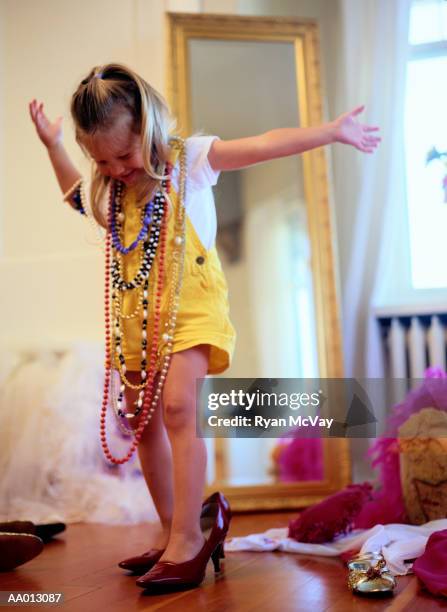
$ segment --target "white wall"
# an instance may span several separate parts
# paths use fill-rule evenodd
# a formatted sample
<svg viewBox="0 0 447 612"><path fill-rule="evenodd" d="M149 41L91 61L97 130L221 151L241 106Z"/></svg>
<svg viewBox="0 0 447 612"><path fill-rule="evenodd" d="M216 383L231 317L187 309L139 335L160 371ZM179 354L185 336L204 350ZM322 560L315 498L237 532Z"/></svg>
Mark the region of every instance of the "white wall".
<svg viewBox="0 0 447 612"><path fill-rule="evenodd" d="M5 39L4 16L0 3L0 172L5 166L5 155L4 148L5 142L3 137L5 121L4 120L4 71L6 62L5 45L4 43ZM4 211L4 206L0 205L0 255L3 250L3 243ZM0 176L0 203L4 203L5 201L4 183L3 176Z"/></svg>
<svg viewBox="0 0 447 612"><path fill-rule="evenodd" d="M4 111L1 120L1 146L7 153L0 167L1 201L0 275L3 287L10 288L0 307L0 318L11 325L2 325L0 339L8 344L22 344L45 341L60 343L81 337L102 339L103 331L102 295L103 289L102 253L90 244L92 236L87 221L63 204L44 149L36 137L28 115L27 104L34 97L45 102L50 117L65 115L65 137L67 149L82 168L87 166L74 140L68 110L70 97L78 82L93 65L117 60L132 66L158 88L164 90L164 7L162 1L130 0L80 0L75 3L57 0L3 0L0 4L0 22L5 30L2 39L4 54L0 51L2 100Z"/></svg>

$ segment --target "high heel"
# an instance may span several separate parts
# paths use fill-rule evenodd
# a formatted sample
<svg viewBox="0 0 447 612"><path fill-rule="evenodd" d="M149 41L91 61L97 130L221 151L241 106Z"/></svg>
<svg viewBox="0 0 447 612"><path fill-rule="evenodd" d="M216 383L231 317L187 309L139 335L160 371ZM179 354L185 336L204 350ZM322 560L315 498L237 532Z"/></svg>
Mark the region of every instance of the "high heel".
<svg viewBox="0 0 447 612"><path fill-rule="evenodd" d="M211 495L203 502L202 509L202 516L207 516L207 505L217 503L221 506L222 511L229 525L232 517L232 513L230 505L227 499L223 493L217 491Z"/></svg>
<svg viewBox="0 0 447 612"><path fill-rule="evenodd" d="M208 562L211 558L216 573L220 572L220 560L224 541L228 528L226 520L219 504L211 504L210 508L214 521L210 536L205 542L196 556L186 562L176 563L168 561L160 561L148 572L136 581L137 586L143 588L162 587L168 590L176 590L198 586L204 579Z"/></svg>
<svg viewBox="0 0 447 612"><path fill-rule="evenodd" d="M217 504L221 507L222 513L228 530L228 528L232 515L231 509L227 498L220 492L216 492L206 498L202 505L202 510L200 520L202 532L212 528L214 520L213 515L213 504ZM164 550L151 549L141 555L130 557L118 563L118 566L122 569L133 572L134 575L140 575L149 571L158 561L164 552ZM222 545L221 552L221 558L225 558Z"/></svg>
<svg viewBox="0 0 447 612"><path fill-rule="evenodd" d="M215 573L219 573L221 571L220 566L220 559L225 557L224 556L223 548L223 544L221 541L211 555L212 563L213 561L214 569Z"/></svg>

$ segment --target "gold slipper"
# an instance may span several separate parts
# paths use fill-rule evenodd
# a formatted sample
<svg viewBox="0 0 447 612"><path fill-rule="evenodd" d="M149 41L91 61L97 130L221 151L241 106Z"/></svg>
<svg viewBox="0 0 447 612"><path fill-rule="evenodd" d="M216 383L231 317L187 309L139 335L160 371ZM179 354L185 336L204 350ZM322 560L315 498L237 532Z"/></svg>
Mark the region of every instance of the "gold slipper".
<svg viewBox="0 0 447 612"><path fill-rule="evenodd" d="M348 578L348 586L356 594L368 595L391 594L396 586L396 581L393 575L389 572L383 555L375 553L370 553L365 555L357 555L348 562L349 573Z"/></svg>

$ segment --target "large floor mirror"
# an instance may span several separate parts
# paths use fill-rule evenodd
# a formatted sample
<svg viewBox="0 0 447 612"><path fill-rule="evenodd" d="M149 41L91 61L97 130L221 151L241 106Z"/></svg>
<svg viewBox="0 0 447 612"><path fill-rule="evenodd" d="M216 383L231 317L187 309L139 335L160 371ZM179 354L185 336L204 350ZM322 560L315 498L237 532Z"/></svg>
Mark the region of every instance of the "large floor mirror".
<svg viewBox="0 0 447 612"><path fill-rule="evenodd" d="M334 273L333 242L328 195L327 167L324 150L320 149L304 155L286 158L234 172L222 173L215 191L218 225L217 246L229 286L231 316L238 335L236 350L231 368L223 376L233 378L337 378L343 376L338 307ZM318 30L314 22L299 20L187 14L169 14L169 50L170 102L182 134L206 133L229 139L259 134L274 128L315 125L322 121L322 103L320 85ZM351 480L347 439L306 439L238 438L207 439L209 450L208 479L210 490L219 488L227 494L236 510L304 507L345 486Z"/></svg>

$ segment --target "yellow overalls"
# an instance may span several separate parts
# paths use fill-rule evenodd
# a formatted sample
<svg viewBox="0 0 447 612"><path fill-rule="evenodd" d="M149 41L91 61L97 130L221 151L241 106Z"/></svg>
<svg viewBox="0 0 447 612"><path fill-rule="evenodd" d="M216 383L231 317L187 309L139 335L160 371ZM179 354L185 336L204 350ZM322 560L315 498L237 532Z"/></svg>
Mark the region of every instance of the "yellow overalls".
<svg viewBox="0 0 447 612"><path fill-rule="evenodd" d="M173 353L201 344L210 344L208 374L219 374L229 367L234 349L236 336L234 328L229 318L228 289L216 248L205 249L196 232L192 223L186 213L185 257L182 286L173 343ZM167 311L170 288L170 270L174 237L174 221L179 198L171 186L170 197L174 210L169 211L167 234L165 265L165 275L161 305L161 317L158 368L167 345L161 337L166 329ZM141 371L142 307L137 315L130 319L122 319L122 347L127 371ZM125 246L129 245L137 236L141 228L141 208L137 208L135 195L131 190L127 190L122 202L122 208L125 216L123 232ZM151 351L154 308L153 292L156 286L159 270L159 248L149 275L147 343L147 362ZM123 275L126 280L132 280L139 269L141 248L138 248L123 256ZM124 315L132 313L136 310L138 303L138 289L124 292L122 303L122 311ZM179 151L171 148L172 154L171 163L175 163Z"/></svg>

